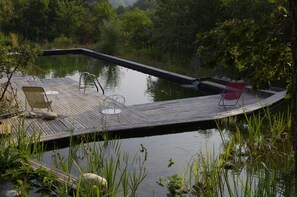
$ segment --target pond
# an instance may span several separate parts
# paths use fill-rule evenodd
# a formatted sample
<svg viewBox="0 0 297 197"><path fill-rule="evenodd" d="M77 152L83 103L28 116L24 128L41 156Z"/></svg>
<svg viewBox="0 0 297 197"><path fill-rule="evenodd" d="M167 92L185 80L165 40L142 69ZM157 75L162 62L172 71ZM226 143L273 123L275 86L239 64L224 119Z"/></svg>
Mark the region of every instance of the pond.
<svg viewBox="0 0 297 197"><path fill-rule="evenodd" d="M165 178L176 173L182 175L188 164L198 152L207 153L205 152L217 153L221 146L221 138L219 132L215 129L203 130L191 131L182 133L165 135L154 136L138 138L122 139L120 140L122 153L127 152L132 159L135 154L140 155L141 144L147 149L148 154L145 166L147 173L147 175L137 191L138 196L149 197L154 196L165 196L168 194L166 187L159 186L156 182L161 178ZM53 161L52 158L53 152L50 151L45 153L43 162L51 166ZM69 148L59 149L59 154L66 158L69 152ZM171 167L167 167L171 159L174 163ZM83 166L86 164L80 164Z"/></svg>
<svg viewBox="0 0 297 197"><path fill-rule="evenodd" d="M202 92L192 86L186 86L145 74L136 71L83 56L52 56L48 57L39 57L38 63L40 72L34 74L42 78L69 77L77 81L79 80L80 73L85 72L89 72L95 74L104 88L106 95L117 94L123 95L126 99L126 105L132 105L183 98L207 95L210 93ZM197 157L197 153L207 154L208 153L217 155L223 147L221 135L219 131L215 128L207 129L194 129L190 130L186 129L182 132L164 135L124 139L120 140L122 152L127 152L132 156L139 153L142 145L147 149L148 155L146 166L147 174L138 191L138 196L167 196L168 190L164 187L160 187L156 182L161 178L165 178L174 174L182 176L190 161L195 157ZM52 156L53 152L46 152L44 156L44 163L52 165ZM66 157L69 152L68 148L64 148L59 150L62 155ZM171 161L174 163L171 167L167 167Z"/></svg>
<svg viewBox="0 0 297 197"><path fill-rule="evenodd" d="M39 66L38 73L33 73L41 78L49 78L68 77L77 81L79 81L80 74L84 72L88 72L96 75L105 92L106 95L119 94L125 97L126 101L126 105L131 105L149 103L153 102L184 98L200 96L209 94L210 93L199 91L196 87L189 85L183 85L159 78L133 70L85 56L75 55L68 55L66 56L47 56L39 58L37 64Z"/></svg>

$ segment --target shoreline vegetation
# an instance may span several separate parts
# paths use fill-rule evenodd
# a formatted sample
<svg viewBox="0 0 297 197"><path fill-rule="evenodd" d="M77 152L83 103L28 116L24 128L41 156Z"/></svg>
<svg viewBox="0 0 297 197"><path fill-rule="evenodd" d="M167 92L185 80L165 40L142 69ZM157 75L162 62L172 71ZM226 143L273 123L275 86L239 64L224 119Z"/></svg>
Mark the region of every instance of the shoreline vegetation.
<svg viewBox="0 0 297 197"><path fill-rule="evenodd" d="M168 196L180 196L184 195L195 196L264 196L294 196L294 170L293 165L294 161L293 148L291 144L290 122L291 118L289 111L282 113L271 113L267 108L263 114L255 114L248 116L243 120L232 118L222 120L217 123L222 141L222 147L219 153L209 152L203 154L198 151L188 163L183 172L177 172L168 177L156 177L156 185L167 188ZM133 156L121 151L121 144L119 139L112 140L107 137L101 142L92 141L84 138L80 144L71 143L66 155L57 150L53 150L52 157L53 167L67 174L77 175L79 181L76 191L72 191L67 185L61 185L55 181L55 175L49 171L41 168L33 169L29 163L29 159L43 160L44 145L37 145L39 135L37 131L31 136L27 136L24 128L20 126L15 136L9 132L9 128L5 129L6 133L1 136L1 145L6 147L0 149L1 173L1 180L13 183L15 190L22 196L29 196L37 192L45 195L72 196L125 196L139 195L138 187L146 177L146 164L148 152L144 146L140 145L138 154ZM102 188L91 183L87 185L81 185L82 173L91 172L106 178L108 184L107 188ZM168 168L174 165L174 161L169 161Z"/></svg>

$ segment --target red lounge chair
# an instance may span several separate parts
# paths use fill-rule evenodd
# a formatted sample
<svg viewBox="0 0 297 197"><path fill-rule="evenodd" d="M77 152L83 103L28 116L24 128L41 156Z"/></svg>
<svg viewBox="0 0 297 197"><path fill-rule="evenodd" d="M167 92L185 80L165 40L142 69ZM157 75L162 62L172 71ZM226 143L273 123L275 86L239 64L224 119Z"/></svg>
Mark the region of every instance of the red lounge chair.
<svg viewBox="0 0 297 197"><path fill-rule="evenodd" d="M228 82L227 86L226 84L226 88L220 95L221 97L219 102L218 103L219 106L224 106L224 107L226 111L226 106L233 106L237 105L240 98L244 89L246 84L243 82ZM234 102L232 103L228 102L230 101ZM228 101L227 104L224 102Z"/></svg>

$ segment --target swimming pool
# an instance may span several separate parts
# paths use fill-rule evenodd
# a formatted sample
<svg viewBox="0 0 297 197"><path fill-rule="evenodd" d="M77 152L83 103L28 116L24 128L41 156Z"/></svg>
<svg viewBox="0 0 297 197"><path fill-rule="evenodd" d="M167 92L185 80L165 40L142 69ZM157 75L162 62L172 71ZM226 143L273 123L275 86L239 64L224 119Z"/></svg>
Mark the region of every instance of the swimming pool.
<svg viewBox="0 0 297 197"><path fill-rule="evenodd" d="M193 97L207 95L206 92L199 91L197 87L189 85L180 84L146 74L137 71L113 64L89 57L80 55L67 55L63 56L51 56L39 57L37 64L41 70L38 74L39 77L44 78L68 77L77 81L79 81L80 73L87 72L97 75L99 81L103 87L106 95L119 94L125 97L126 101L126 105L132 105L156 102L157 101L161 101Z"/></svg>

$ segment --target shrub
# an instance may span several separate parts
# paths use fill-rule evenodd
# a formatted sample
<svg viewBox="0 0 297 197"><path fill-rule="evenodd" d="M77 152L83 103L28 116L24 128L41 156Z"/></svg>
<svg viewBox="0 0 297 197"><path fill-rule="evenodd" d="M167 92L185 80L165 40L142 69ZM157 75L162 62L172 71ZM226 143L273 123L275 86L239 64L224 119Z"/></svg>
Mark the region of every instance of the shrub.
<svg viewBox="0 0 297 197"><path fill-rule="evenodd" d="M102 27L101 37L99 42L98 45L97 49L101 52L108 54L115 54L120 50L122 38L122 31L119 23L117 20L113 20L108 22L107 23L106 21Z"/></svg>
<svg viewBox="0 0 297 197"><path fill-rule="evenodd" d="M55 38L53 42L53 46L56 47L61 48L70 47L72 46L74 42L73 39L67 37L62 34L63 35L61 35L57 38Z"/></svg>

